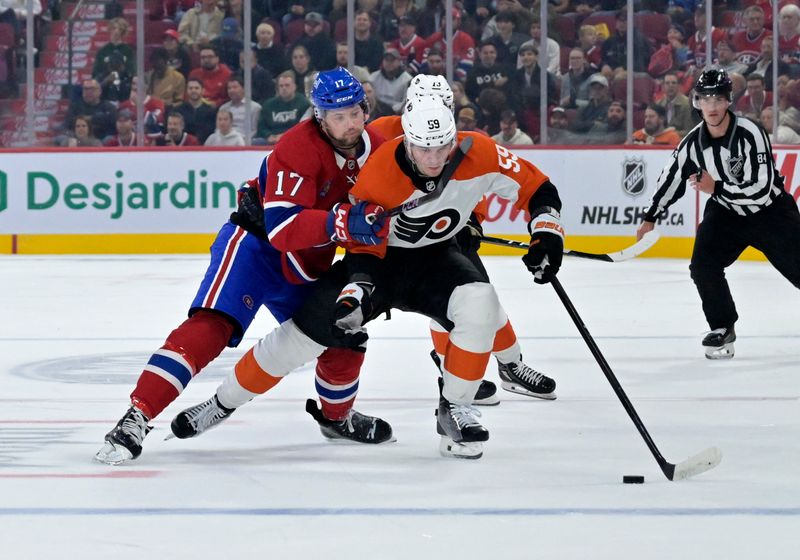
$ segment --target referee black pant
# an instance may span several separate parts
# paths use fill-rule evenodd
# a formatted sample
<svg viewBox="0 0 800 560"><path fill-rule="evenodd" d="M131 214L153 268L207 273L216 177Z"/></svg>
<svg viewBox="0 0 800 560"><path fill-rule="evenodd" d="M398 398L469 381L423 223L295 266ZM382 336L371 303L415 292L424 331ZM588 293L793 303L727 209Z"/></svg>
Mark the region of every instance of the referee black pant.
<svg viewBox="0 0 800 560"><path fill-rule="evenodd" d="M710 199L706 204L703 219L697 231L690 267L691 276L698 290L707 322L712 330L732 326L738 318L724 270L735 261L749 245L763 252L769 262L796 287L800 288L800 213L793 197L784 191L772 204L753 215L741 216Z"/></svg>

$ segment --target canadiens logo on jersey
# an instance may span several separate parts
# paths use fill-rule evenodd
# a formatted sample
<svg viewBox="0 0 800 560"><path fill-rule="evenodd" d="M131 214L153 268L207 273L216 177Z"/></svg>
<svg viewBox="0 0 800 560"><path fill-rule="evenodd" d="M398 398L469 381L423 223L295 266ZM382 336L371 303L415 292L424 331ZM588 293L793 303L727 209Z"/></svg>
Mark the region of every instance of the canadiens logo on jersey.
<svg viewBox="0 0 800 560"><path fill-rule="evenodd" d="M646 186L645 181L645 165L643 159L626 159L623 163L623 170L622 187L625 193L633 197L638 196L644 192Z"/></svg>
<svg viewBox="0 0 800 560"><path fill-rule="evenodd" d="M418 217L412 217L405 214L400 214L393 223L394 233L399 240L412 244L416 244L424 238L434 241L438 241L447 237L458 227L462 219L461 213L454 208L447 208L431 215Z"/></svg>

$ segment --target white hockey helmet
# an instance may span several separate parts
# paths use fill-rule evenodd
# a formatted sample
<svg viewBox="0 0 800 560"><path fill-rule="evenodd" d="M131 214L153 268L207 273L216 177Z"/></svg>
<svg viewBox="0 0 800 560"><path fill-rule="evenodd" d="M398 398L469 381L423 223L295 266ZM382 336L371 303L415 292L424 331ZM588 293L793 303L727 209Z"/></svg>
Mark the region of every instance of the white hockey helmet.
<svg viewBox="0 0 800 560"><path fill-rule="evenodd" d="M454 107L454 95L445 77L420 74L414 77L409 84L406 95L407 99L429 95L435 95L439 96L447 107L452 111Z"/></svg>
<svg viewBox="0 0 800 560"><path fill-rule="evenodd" d="M401 121L406 141L413 145L423 147L438 147L453 143L456 136L456 125L452 111L447 107L439 96L435 95L409 98L405 103Z"/></svg>

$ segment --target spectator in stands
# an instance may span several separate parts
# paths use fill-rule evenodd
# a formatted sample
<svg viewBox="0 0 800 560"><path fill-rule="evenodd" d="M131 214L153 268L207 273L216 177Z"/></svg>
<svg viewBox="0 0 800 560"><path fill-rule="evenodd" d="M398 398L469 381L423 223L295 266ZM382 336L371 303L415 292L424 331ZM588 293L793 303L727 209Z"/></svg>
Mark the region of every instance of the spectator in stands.
<svg viewBox="0 0 800 560"><path fill-rule="evenodd" d="M362 85L369 107L369 118L367 122L371 122L378 118L385 116L390 116L395 114L390 106L377 99L374 88L370 81L363 81Z"/></svg>
<svg viewBox="0 0 800 560"><path fill-rule="evenodd" d="M309 12L305 15L304 22L304 33L295 44L305 46L309 54L312 66L319 71L332 69L335 65L335 45L333 41L326 33L323 26L324 18L320 13L314 12Z"/></svg>
<svg viewBox="0 0 800 560"><path fill-rule="evenodd" d="M224 14L216 5L216 0L199 0L199 4L185 13L180 22L178 29L182 43L192 48L196 51L209 45L212 40L220 35Z"/></svg>
<svg viewBox="0 0 800 560"><path fill-rule="evenodd" d="M569 52L569 71L562 76L561 87L561 96L560 105L567 108L579 108L588 104L589 92L589 78L599 70L587 61L584 51L580 48L576 47Z"/></svg>
<svg viewBox="0 0 800 560"><path fill-rule="evenodd" d="M569 130L569 122L566 109L562 107L558 106L551 110L549 120L549 125L547 131L547 136L548 144L555 144L566 145L580 143L584 140Z"/></svg>
<svg viewBox="0 0 800 560"><path fill-rule="evenodd" d="M765 78L765 90L769 92L773 92L773 67L774 41L772 36L763 38L760 48L761 53L758 59L748 66L744 74L748 76L753 73L759 74ZM778 76L784 75L788 76L790 73L790 68L788 64L779 59L778 64Z"/></svg>
<svg viewBox="0 0 800 560"><path fill-rule="evenodd" d="M288 10L283 9L284 14L281 21L285 29L290 22L297 20L303 20L308 13L312 12L323 13L327 13L326 1L322 0L288 0Z"/></svg>
<svg viewBox="0 0 800 560"><path fill-rule="evenodd" d="M131 85L133 77L127 71L124 56L119 52L114 51L107 57L108 63L103 65L109 74L97 76L97 78L101 85L102 99L116 103L125 100L129 97Z"/></svg>
<svg viewBox="0 0 800 560"><path fill-rule="evenodd" d="M232 113L223 107L217 111L216 120L216 131L208 137L204 143L205 146L246 146L245 141L241 133L233 128L233 118Z"/></svg>
<svg viewBox="0 0 800 560"><path fill-rule="evenodd" d="M427 41L420 37L416 33L416 22L412 16L404 16L399 19L399 26L398 37L389 43L389 47L397 49L406 64L406 69L410 74L415 75L419 73L427 46Z"/></svg>
<svg viewBox="0 0 800 560"><path fill-rule="evenodd" d="M779 76L777 89L778 95L779 124L788 126L800 134L800 103L792 94L791 89L796 89L799 83L797 80L790 80L788 76Z"/></svg>
<svg viewBox="0 0 800 560"><path fill-rule="evenodd" d="M792 65L800 65L800 7L794 4L786 4L779 10L779 54L782 61Z"/></svg>
<svg viewBox="0 0 800 560"><path fill-rule="evenodd" d="M160 137L164 129L166 113L164 102L146 93L143 101L145 142L149 144L159 137ZM126 109L130 111L134 122L134 126L136 126L136 104L138 95L137 80L134 76L131 86L131 94L128 100L120 103L119 108L121 110Z"/></svg>
<svg viewBox="0 0 800 560"><path fill-rule="evenodd" d="M491 42L487 41L480 44L479 49L479 61L467 75L465 83L465 90L472 99L477 99L483 89L494 88L503 92L508 99L512 99L513 91L512 81L516 71L514 66L497 63L497 49Z"/></svg>
<svg viewBox="0 0 800 560"><path fill-rule="evenodd" d="M243 0L226 0L225 13L225 18L231 18L235 20L239 29L243 29L244 23L244 5Z"/></svg>
<svg viewBox="0 0 800 560"><path fill-rule="evenodd" d="M383 54L381 69L371 74L369 80L373 85L377 98L391 107L395 113L399 113L404 100L407 87L413 77L404 70L400 54L396 49L388 48Z"/></svg>
<svg viewBox="0 0 800 560"><path fill-rule="evenodd" d="M183 101L185 93L185 79L182 74L168 65L168 55L165 49L161 48L154 49L150 56L150 64L152 68L147 74L146 81L148 85L147 92L157 98L162 100L167 107L180 105Z"/></svg>
<svg viewBox="0 0 800 560"><path fill-rule="evenodd" d="M717 65L729 74L735 72L743 75L747 73L748 66L737 61L736 53L727 39L723 39L718 42L716 47L717 55Z"/></svg>
<svg viewBox="0 0 800 560"><path fill-rule="evenodd" d="M241 67L239 65L239 54L243 49L243 45L241 29L236 19L232 18L224 18L221 26L220 35L212 40L210 44L215 50L220 58L220 62L226 66L233 72L239 71Z"/></svg>
<svg viewBox="0 0 800 560"><path fill-rule="evenodd" d="M201 80L204 85L205 97L218 107L227 101L227 83L232 74L231 70L225 65L221 63L216 50L210 46L205 46L200 49L200 68L193 69L190 74L190 78L196 78Z"/></svg>
<svg viewBox="0 0 800 560"><path fill-rule="evenodd" d="M223 104L219 109L225 109L231 113L233 121L233 128L239 132L246 140L253 137L257 129L261 110L262 108L260 104L254 101L245 101L245 95L243 79L236 77L231 77L227 84L227 90L229 101ZM248 132L246 124L246 114L248 105L249 105L251 121Z"/></svg>
<svg viewBox="0 0 800 560"><path fill-rule="evenodd" d="M437 75L446 75L446 68L444 58L442 52L437 48L432 48L428 50L420 69L420 74L437 76Z"/></svg>
<svg viewBox="0 0 800 560"><path fill-rule="evenodd" d="M380 12L378 23L378 31L381 37L386 41L391 42L397 40L400 34L400 30L403 20L416 22L418 15L418 10L413 0L390 0L385 2ZM396 48L398 46L392 45Z"/></svg>
<svg viewBox="0 0 800 560"><path fill-rule="evenodd" d="M731 107L735 108L737 104L745 94L747 89L746 78L741 74L737 73L733 73L728 75L732 83L732 93L731 91L732 98Z"/></svg>
<svg viewBox="0 0 800 560"><path fill-rule="evenodd" d="M20 39L24 38L25 34L23 30L26 24L27 14L27 0L0 0L0 23L7 23L13 27L15 36ZM40 0L33 0L32 11L34 17L41 15L42 11L42 6Z"/></svg>
<svg viewBox="0 0 800 560"><path fill-rule="evenodd" d="M475 115L478 110L478 107L466 94L463 83L459 81L456 81L450 84L453 92L454 113L457 114L461 108L466 107L472 108Z"/></svg>
<svg viewBox="0 0 800 560"><path fill-rule="evenodd" d="M62 140L61 147L97 147L102 146L101 141L92 134L92 119L87 116L81 115L76 117L72 129L72 134Z"/></svg>
<svg viewBox="0 0 800 560"><path fill-rule="evenodd" d="M254 54L258 61L258 64L268 70L272 76L277 76L288 68L283 47L275 43L275 29L271 24L264 22L258 25L256 29L256 36L257 42L253 50Z"/></svg>
<svg viewBox="0 0 800 560"><path fill-rule="evenodd" d="M535 15L518 0L497 0L497 13L487 21L483 28L480 38L481 42L487 41L496 35L499 32L498 19L499 14L511 15L514 19L517 29L529 29L534 18L538 18L538 9Z"/></svg>
<svg viewBox="0 0 800 560"><path fill-rule="evenodd" d="M449 49L445 41L444 27L446 22L444 17L440 18L441 22L439 30L428 36L421 28L426 19L424 12L418 21L417 30L418 34L427 38L429 47L438 49L446 57L448 56L452 58L455 71L455 79L464 80L467 74L473 67L475 58L475 42L471 35L460 28L462 22L460 9L453 8L452 13L453 28L452 49Z"/></svg>
<svg viewBox="0 0 800 560"><path fill-rule="evenodd" d="M747 93L738 102L735 107L735 112L741 116L745 116L753 120L758 121L762 110L765 106L771 106L773 103L773 97L772 92L766 92L765 87L765 80L763 76L757 73L752 73L746 79L747 87Z"/></svg>
<svg viewBox="0 0 800 560"><path fill-rule="evenodd" d="M752 5L744 10L742 19L746 26L744 30L736 32L731 35L731 43L734 49L737 53L737 60L742 63L748 65L752 64L757 60L761 53L761 44L764 39L772 34L764 27L764 12L762 8L756 5Z"/></svg>
<svg viewBox="0 0 800 560"><path fill-rule="evenodd" d="M357 66L366 67L370 73L377 71L380 67L382 59L383 45L382 38L378 35L372 33L371 29L372 21L368 11L364 10L358 10L355 12L354 29L354 42L355 50L354 61Z"/></svg>
<svg viewBox="0 0 800 560"><path fill-rule="evenodd" d="M774 112L772 106L767 106L762 109L760 116L760 122L768 134L771 143L776 144L800 144L800 135L790 127L782 124L778 124L777 132L773 132L774 122Z"/></svg>
<svg viewBox="0 0 800 560"><path fill-rule="evenodd" d="M265 141L267 145L274 145L287 130L299 122L310 106L308 99L302 94L298 92L292 71L287 71L278 76L277 83L278 96L266 101L262 110L257 132L257 136Z"/></svg>
<svg viewBox="0 0 800 560"><path fill-rule="evenodd" d="M155 145L159 146L176 147L200 146L200 143L196 137L184 131L185 125L183 117L179 112L172 112L167 118L167 122L166 133L155 139Z"/></svg>
<svg viewBox="0 0 800 560"><path fill-rule="evenodd" d="M688 64L693 65L697 68L701 69L705 67L709 59L706 55L706 37L708 30L706 18L705 5L701 3L695 7L693 19L695 32L687 41L687 45L689 52ZM720 41L726 38L726 30L711 26L712 54L710 61L715 58L714 54Z"/></svg>
<svg viewBox="0 0 800 560"><path fill-rule="evenodd" d="M502 112L500 122L500 133L491 137L495 142L501 145L506 146L529 145L533 144L531 137L518 128L518 123L516 114L511 110L506 110Z"/></svg>
<svg viewBox="0 0 800 560"><path fill-rule="evenodd" d="M514 104L520 111L533 112L538 115L540 109L541 71L538 62L538 51L533 45L527 44L520 48L519 55L523 63L522 67L514 71L508 91L514 92ZM547 105L554 105L558 103L556 84L556 77L547 71Z"/></svg>
<svg viewBox="0 0 800 560"><path fill-rule="evenodd" d="M619 77L627 67L627 10L619 10L615 19L615 29L611 36L603 43L602 54L603 73L608 76ZM633 28L633 50L634 72L646 72L652 51L649 43L639 30Z"/></svg>
<svg viewBox="0 0 800 560"><path fill-rule="evenodd" d="M611 101L608 106L603 120L595 120L589 130L583 137L583 143L596 145L601 144L607 144L612 145L623 144L627 141L626 122L626 107L621 101Z"/></svg>
<svg viewBox="0 0 800 560"><path fill-rule="evenodd" d="M477 101L477 104L480 110L478 114L478 126L485 131L490 136L500 133L501 128L500 124L502 112L508 108L509 104L504 93L494 88L488 88L481 91Z"/></svg>
<svg viewBox="0 0 800 560"><path fill-rule="evenodd" d="M572 130L576 132L587 132L592 128L595 123L606 124L608 109L611 103L608 80L602 73L595 73L589 80L589 100L586 106L580 108L576 119L572 124Z"/></svg>
<svg viewBox="0 0 800 560"><path fill-rule="evenodd" d="M336 65L341 67L348 68L349 49L346 42L338 42L336 45ZM363 82L369 79L370 72L366 67L355 65L348 69L354 77L356 77L363 85Z"/></svg>
<svg viewBox="0 0 800 560"><path fill-rule="evenodd" d="M664 97L657 103L664 108L666 116L666 126L674 128L681 137L682 137L699 122L693 112L692 106L688 97L681 92L680 87L680 82L676 72L670 71L663 78Z"/></svg>
<svg viewBox="0 0 800 560"><path fill-rule="evenodd" d="M132 76L136 74L135 54L131 46L125 43L124 40L128 32L129 28L127 21L122 17L111 19L108 24L109 34L109 42L98 50L96 54L92 72L92 76L96 79L101 80L111 73L110 66L112 58L112 53L117 53L122 56L127 75Z"/></svg>
<svg viewBox="0 0 800 560"><path fill-rule="evenodd" d="M204 98L204 87L202 81L197 78L191 78L187 81L186 96L186 101L174 109L184 117L185 130L196 137L197 137L199 142L203 143L213 131L215 127L216 115L217 110L215 105Z"/></svg>
<svg viewBox="0 0 800 560"><path fill-rule="evenodd" d="M95 138L103 138L114 133L117 110L113 103L101 99L101 88L96 79L87 79L82 82L82 94L80 98L72 102L68 110L65 120L65 124L68 129L73 130L77 116L87 116L91 118L92 134Z"/></svg>
<svg viewBox="0 0 800 560"><path fill-rule="evenodd" d="M525 43L530 40L529 36L515 31L515 23L516 19L512 13L508 12L501 12L496 15L497 33L488 40L495 45L497 52L497 61L502 64L513 65L517 65L517 55L520 47Z"/></svg>
<svg viewBox="0 0 800 560"><path fill-rule="evenodd" d="M644 127L634 132L632 136L633 144L664 145L676 146L680 141L681 137L675 129L666 125L667 121L667 116L666 111L663 106L655 104L651 104L645 109L644 116Z"/></svg>
<svg viewBox="0 0 800 560"><path fill-rule="evenodd" d="M258 64L257 59L254 54L251 57L251 72L252 80L251 89L252 87L251 95L252 99L260 104L275 95L275 87L273 75L267 70ZM240 68L245 68L244 55L244 51L239 53L239 64ZM240 71L234 75L244 84L244 72Z"/></svg>
<svg viewBox="0 0 800 560"><path fill-rule="evenodd" d="M598 37L597 28L592 25L582 25L579 30L579 46L583 51L589 64L594 66L600 69L602 58L602 43Z"/></svg>
<svg viewBox="0 0 800 560"><path fill-rule="evenodd" d="M297 91L301 92L305 92L305 82L306 78L315 73L316 69L311 64L311 60L308 51L304 45L297 45L291 49L291 68L295 81L297 87Z"/></svg>
<svg viewBox="0 0 800 560"><path fill-rule="evenodd" d="M481 134L486 135L486 132L477 127L477 116L475 110L470 107L463 107L457 111L457 130L461 132L475 132Z"/></svg>
<svg viewBox="0 0 800 560"><path fill-rule="evenodd" d="M547 46L547 71L556 76L560 76L561 72L560 67L560 47L554 39L548 37L546 42ZM541 44L541 27L539 18L537 15L530 24L529 30L531 39L522 44L524 45L531 44L536 47L540 53L542 49ZM522 67L522 61L518 58L516 65Z"/></svg>
<svg viewBox="0 0 800 560"><path fill-rule="evenodd" d="M180 44L180 34L174 29L169 29L164 32L162 45L167 55L167 63L169 67L181 73L186 79L192 68L191 58L188 52L184 46Z"/></svg>
<svg viewBox="0 0 800 560"><path fill-rule="evenodd" d="M131 111L127 109L123 109L118 112L116 123L116 134L107 138L103 144L107 147L133 147L137 145L136 135L134 130L133 117Z"/></svg>

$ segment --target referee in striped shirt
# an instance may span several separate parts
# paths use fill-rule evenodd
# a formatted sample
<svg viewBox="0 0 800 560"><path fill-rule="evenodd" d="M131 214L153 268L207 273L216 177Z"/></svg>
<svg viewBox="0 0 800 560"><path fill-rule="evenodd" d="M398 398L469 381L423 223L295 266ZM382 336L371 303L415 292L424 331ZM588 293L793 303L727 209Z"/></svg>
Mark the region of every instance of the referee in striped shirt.
<svg viewBox="0 0 800 560"><path fill-rule="evenodd" d="M776 169L769 139L761 126L746 118L734 115L730 109L732 83L724 70L713 68L703 71L694 88L693 107L702 113L703 121L688 133L674 152L658 179L656 192L637 234L637 238L654 229L655 221L668 207L685 193L686 185L712 196L705 206L702 221L697 231L690 267L691 275L702 301L703 310L711 331L703 340L706 356L711 359L732 358L734 354L733 343L736 338L734 326L738 316L724 272L749 245L761 251L773 266L794 285L800 289L800 213L792 196L785 191L783 178Z"/></svg>

